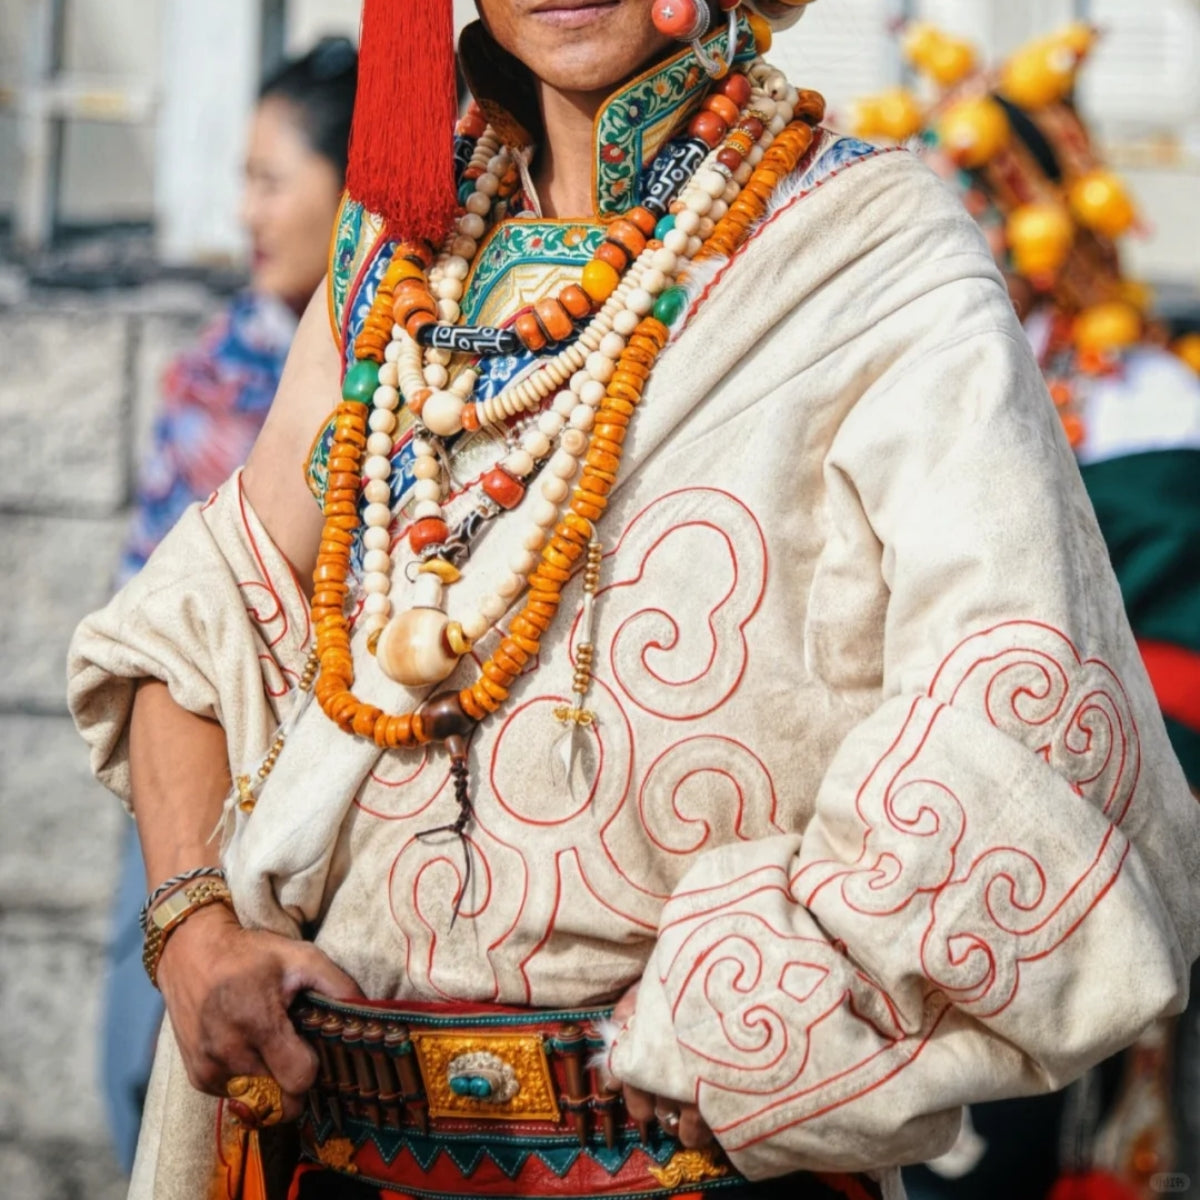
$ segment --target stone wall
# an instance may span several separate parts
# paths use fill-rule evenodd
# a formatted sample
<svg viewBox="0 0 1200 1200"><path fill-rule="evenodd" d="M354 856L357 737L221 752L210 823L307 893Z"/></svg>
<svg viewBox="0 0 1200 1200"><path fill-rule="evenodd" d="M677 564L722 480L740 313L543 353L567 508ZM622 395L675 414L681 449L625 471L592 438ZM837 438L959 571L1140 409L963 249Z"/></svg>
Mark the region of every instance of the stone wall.
<svg viewBox="0 0 1200 1200"><path fill-rule="evenodd" d="M126 1187L110 1152L98 1081L98 1029L110 904L126 820L117 801L91 780L85 747L75 732L65 706L65 655L71 631L81 616L106 600L127 521L137 460L152 423L158 379L167 360L192 338L221 301L201 284L153 283L133 289L75 293L31 287L20 273L0 267L0 583L9 608L0 637L0 1107L0 1194L18 1200L117 1200Z"/></svg>

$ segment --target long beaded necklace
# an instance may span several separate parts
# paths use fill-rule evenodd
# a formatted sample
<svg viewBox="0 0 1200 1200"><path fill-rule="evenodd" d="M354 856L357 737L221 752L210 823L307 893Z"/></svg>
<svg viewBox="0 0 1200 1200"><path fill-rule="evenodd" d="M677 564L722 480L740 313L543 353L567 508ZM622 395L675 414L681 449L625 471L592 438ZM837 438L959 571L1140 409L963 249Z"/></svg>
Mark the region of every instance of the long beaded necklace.
<svg viewBox="0 0 1200 1200"><path fill-rule="evenodd" d="M613 223L580 280L517 319L512 330L460 327L462 290L479 243L519 185L513 156L473 111L460 126L456 157L467 164L458 226L439 254L429 244L399 243L356 342L335 417L312 606L319 674L312 692L328 717L345 731L389 750L443 742L449 754L460 816L444 829L462 836L471 816L466 749L474 728L507 700L511 686L536 658L576 570L585 570L583 610L589 628L601 553L595 530L617 482L626 434L655 364L689 304L684 284L691 264L735 252L764 213L778 183L793 172L810 146L825 105L819 94L794 90L782 75L761 60L719 82L679 140L651 170L644 202ZM480 513L486 520L520 505L532 480L540 479L541 494L504 576L471 612L454 621L445 612L444 594L461 576L458 564L472 530L451 532L443 507L447 443L464 430L511 425L526 420L515 446L479 482ZM351 554L361 518L363 529L362 619L370 648L386 675L411 688L442 683L521 596L522 604L474 682L458 691L442 691L406 713L389 713L355 696L349 616ZM416 570L407 607L393 615L391 550L393 433L401 403L416 417L413 522L407 534ZM566 341L584 321L578 337L495 397L473 400L477 373L469 366L450 376L453 354L513 353L517 343L536 353ZM592 720L583 703L590 682L591 649L575 664L574 703L558 710L559 719L581 725Z"/></svg>

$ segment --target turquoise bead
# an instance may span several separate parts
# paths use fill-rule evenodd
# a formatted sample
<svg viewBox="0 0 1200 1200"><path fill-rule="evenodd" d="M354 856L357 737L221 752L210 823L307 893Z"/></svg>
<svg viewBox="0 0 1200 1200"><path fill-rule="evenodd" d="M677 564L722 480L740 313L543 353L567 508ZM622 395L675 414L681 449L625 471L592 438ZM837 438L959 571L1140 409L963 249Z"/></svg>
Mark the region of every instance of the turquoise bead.
<svg viewBox="0 0 1200 1200"><path fill-rule="evenodd" d="M369 404L379 384L379 365L371 360L358 360L348 370L343 380L342 395L345 401Z"/></svg>
<svg viewBox="0 0 1200 1200"><path fill-rule="evenodd" d="M655 228L654 234L654 238L661 241L665 238L666 234L672 231L676 225L676 217L672 214L668 214L659 220Z"/></svg>
<svg viewBox="0 0 1200 1200"><path fill-rule="evenodd" d="M460 1075L451 1077L450 1082L451 1089L456 1095L480 1099L488 1099L492 1094L493 1089L489 1080L479 1076Z"/></svg>
<svg viewBox="0 0 1200 1200"><path fill-rule="evenodd" d="M654 306L653 313L654 317L668 327L672 326L685 312L688 304L688 297L686 291L680 287L672 287L665 290L659 297Z"/></svg>

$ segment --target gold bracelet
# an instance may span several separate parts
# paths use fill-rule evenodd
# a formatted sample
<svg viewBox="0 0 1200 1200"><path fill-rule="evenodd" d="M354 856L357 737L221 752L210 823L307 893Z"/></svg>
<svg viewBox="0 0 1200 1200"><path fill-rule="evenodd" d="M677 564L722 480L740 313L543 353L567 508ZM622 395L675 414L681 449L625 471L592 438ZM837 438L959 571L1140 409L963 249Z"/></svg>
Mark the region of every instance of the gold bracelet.
<svg viewBox="0 0 1200 1200"><path fill-rule="evenodd" d="M206 878L191 886L183 888L169 895L150 911L143 951L143 964L152 985L157 986L157 970L168 938L179 926L196 912L213 904L222 903L233 909L232 895L224 881L216 878Z"/></svg>

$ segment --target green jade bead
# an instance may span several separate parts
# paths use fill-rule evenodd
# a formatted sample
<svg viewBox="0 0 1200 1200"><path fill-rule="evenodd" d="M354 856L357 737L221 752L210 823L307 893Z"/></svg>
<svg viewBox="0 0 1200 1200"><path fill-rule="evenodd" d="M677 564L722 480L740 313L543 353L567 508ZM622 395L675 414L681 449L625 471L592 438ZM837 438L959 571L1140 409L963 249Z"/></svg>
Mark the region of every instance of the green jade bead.
<svg viewBox="0 0 1200 1200"><path fill-rule="evenodd" d="M653 237L657 240L662 241L668 233L672 231L676 226L676 218L674 214L668 214L660 219L655 228Z"/></svg>
<svg viewBox="0 0 1200 1200"><path fill-rule="evenodd" d="M669 287L660 295L653 308L653 317L669 328L682 317L688 307L688 294L682 287Z"/></svg>
<svg viewBox="0 0 1200 1200"><path fill-rule="evenodd" d="M342 384L342 396L345 401L369 405L372 401L375 392L379 386L379 364L369 360L357 360L347 371Z"/></svg>

